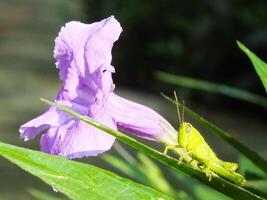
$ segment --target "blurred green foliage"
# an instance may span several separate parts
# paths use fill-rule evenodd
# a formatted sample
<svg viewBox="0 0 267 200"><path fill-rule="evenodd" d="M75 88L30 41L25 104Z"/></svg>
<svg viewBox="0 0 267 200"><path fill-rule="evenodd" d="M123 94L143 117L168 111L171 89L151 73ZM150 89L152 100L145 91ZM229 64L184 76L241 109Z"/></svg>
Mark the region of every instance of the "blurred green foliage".
<svg viewBox="0 0 267 200"><path fill-rule="evenodd" d="M239 89L240 88L235 88L231 86L222 84L218 84L214 82L209 82L204 80L196 79L189 77L176 75L163 72L159 71L155 72L155 77L159 80L172 85L182 86L183 87L193 89L200 90L204 92L208 92L216 94L220 94L225 96L237 99L241 101L244 101L255 104L262 107L262 108L267 109L267 102L265 97L258 95L252 93L248 91Z"/></svg>

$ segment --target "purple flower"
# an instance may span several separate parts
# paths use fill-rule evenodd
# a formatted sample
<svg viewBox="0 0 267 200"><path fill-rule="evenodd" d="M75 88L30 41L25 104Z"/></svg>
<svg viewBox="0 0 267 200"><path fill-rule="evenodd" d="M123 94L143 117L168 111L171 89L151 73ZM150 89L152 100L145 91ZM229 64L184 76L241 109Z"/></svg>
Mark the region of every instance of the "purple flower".
<svg viewBox="0 0 267 200"><path fill-rule="evenodd" d="M140 137L147 139L161 141L170 144L175 144L175 136L176 132L168 122L156 112L149 108L127 100L115 95L113 91L115 87L112 80L112 75L115 71L111 63L112 56L111 53L113 43L118 39L122 29L118 21L112 16L99 22L91 24L85 24L78 22L69 22L62 28L55 41L54 56L56 60L56 65L59 70L59 77L62 81L62 85L55 99L55 102L65 105L80 113L104 124L114 129L119 129L129 133L133 133ZM40 142L42 151L53 154L69 158L76 158L86 156L94 156L110 149L115 140L114 137L96 128L76 119L54 107L50 107L45 113L21 126L19 131L23 140L30 140L43 131ZM166 128L170 131L166 135Z"/></svg>

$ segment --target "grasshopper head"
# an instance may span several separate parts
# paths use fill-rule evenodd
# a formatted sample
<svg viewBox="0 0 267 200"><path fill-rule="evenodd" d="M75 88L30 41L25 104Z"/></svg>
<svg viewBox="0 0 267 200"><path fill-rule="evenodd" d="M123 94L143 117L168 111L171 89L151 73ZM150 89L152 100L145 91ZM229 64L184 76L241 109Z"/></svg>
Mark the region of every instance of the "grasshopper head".
<svg viewBox="0 0 267 200"><path fill-rule="evenodd" d="M176 102L177 111L179 123L180 126L178 132L178 137L177 141L180 147L181 146L182 148L186 148L186 147L190 142L190 138L192 134L191 134L193 129L192 125L190 123L184 122L184 108L185 110L184 101L182 104L182 110L180 113L179 105L180 107L179 102L177 96L175 91L174 90L174 94Z"/></svg>
<svg viewBox="0 0 267 200"><path fill-rule="evenodd" d="M189 142L192 131L193 128L191 124L186 122L182 122L184 123L181 123L179 129L178 134L179 132L178 137L178 143L181 147L185 148Z"/></svg>

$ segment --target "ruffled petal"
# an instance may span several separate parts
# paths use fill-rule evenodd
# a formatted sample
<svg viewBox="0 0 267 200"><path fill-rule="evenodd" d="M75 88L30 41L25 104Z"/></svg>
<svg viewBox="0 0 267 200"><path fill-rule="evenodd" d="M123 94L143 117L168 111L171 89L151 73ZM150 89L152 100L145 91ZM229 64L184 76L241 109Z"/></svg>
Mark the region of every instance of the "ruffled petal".
<svg viewBox="0 0 267 200"><path fill-rule="evenodd" d="M19 130L20 134L21 137L24 138L25 141L32 139L39 133L51 127L52 126L59 126L66 121L68 121L71 117L71 116L57 109L58 108L51 107L50 109L38 117L22 125Z"/></svg>
<svg viewBox="0 0 267 200"><path fill-rule="evenodd" d="M74 21L68 23L62 28L55 41L54 57L57 59L56 65L59 70L60 79L64 82L58 94L57 99L60 100L68 100L87 106L89 106L96 101L100 101L103 99L96 99L96 95L101 91L103 96L108 96L113 91L114 87L111 75L115 71L113 66L111 64L112 57L111 52L114 42L118 39L122 29L119 22L112 16L97 23L89 24L85 24Z"/></svg>
<svg viewBox="0 0 267 200"><path fill-rule="evenodd" d="M115 119L118 129L128 133L134 134L141 138L160 141L165 142L169 144L177 144L177 133L175 129L171 126L167 120L166 120L160 115L155 111L145 106L128 100L118 96L113 93L109 98L106 107L108 113Z"/></svg>
<svg viewBox="0 0 267 200"><path fill-rule="evenodd" d="M50 107L47 111L38 117L22 125L19 130L21 138L22 137L26 141L32 139L39 133L51 127L55 127L59 126L72 119L73 117L58 109L54 107ZM72 109L81 114L84 114L88 112L88 108L86 108L82 106L72 102L64 101L57 101L57 103L64 105L71 108Z"/></svg>
<svg viewBox="0 0 267 200"><path fill-rule="evenodd" d="M81 121L74 119L59 127L55 129L50 129L47 133L43 135L40 142L41 144L41 150L48 153L61 156L66 157L70 159L76 158L80 158L86 156L95 156L106 151L110 149L115 140L114 137L96 128ZM101 116L101 122L114 129L116 129L115 123L110 117L106 116Z"/></svg>
<svg viewBox="0 0 267 200"><path fill-rule="evenodd" d="M122 31L122 29L119 22L112 16L99 22L98 27L98 28L95 33L90 36L86 42L85 47L85 56L87 68L87 73L92 74L100 68L103 70L107 70L113 72L115 71L111 64L112 57L111 52L113 45L114 42L117 41ZM84 77L88 77L86 73Z"/></svg>
<svg viewBox="0 0 267 200"><path fill-rule="evenodd" d="M66 23L64 27L62 27L55 41L54 56L57 61L56 65L59 70L60 79L64 81L66 77L69 72L69 67L76 67L80 75L85 78L92 78L87 75L92 74L100 68L114 72L114 68L110 65L112 57L111 55L111 51L113 44L118 38L122 30L119 22L112 16L108 18L95 23L89 24L85 24L80 22L74 21Z"/></svg>
<svg viewBox="0 0 267 200"><path fill-rule="evenodd" d="M115 72L115 68L111 65L112 55L111 53L114 42L117 41L122 30L120 23L112 16L99 22L101 25L98 29L86 42L84 51L85 61L86 68L84 76L86 81L85 82L89 88L94 88L97 94L98 90L100 90L103 92L103 96L107 96L114 90L114 86L111 74Z"/></svg>
<svg viewBox="0 0 267 200"><path fill-rule="evenodd" d="M91 24L84 24L80 22L74 21L66 23L64 27L62 27L59 33L57 38L55 39L54 58L57 60L56 65L59 70L59 75L61 80L66 80L66 76L68 75L70 67L76 67L79 72L79 70L84 70L83 58L84 52L84 46L86 41L91 34L95 32L96 27L97 23Z"/></svg>

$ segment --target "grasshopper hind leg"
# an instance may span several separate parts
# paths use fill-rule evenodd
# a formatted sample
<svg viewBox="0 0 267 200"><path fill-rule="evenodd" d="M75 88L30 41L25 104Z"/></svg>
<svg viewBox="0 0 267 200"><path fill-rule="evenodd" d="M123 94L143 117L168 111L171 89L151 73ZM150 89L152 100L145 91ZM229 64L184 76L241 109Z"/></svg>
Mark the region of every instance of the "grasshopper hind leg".
<svg viewBox="0 0 267 200"><path fill-rule="evenodd" d="M230 171L235 172L237 170L238 166L238 164L233 162L230 162L219 160L218 163L219 164L226 169Z"/></svg>
<svg viewBox="0 0 267 200"><path fill-rule="evenodd" d="M227 169L234 172L237 170L238 166L238 164L236 163L228 162L224 162L224 165L223 166Z"/></svg>
<svg viewBox="0 0 267 200"><path fill-rule="evenodd" d="M220 161L219 163L216 159L216 161L213 161L212 166L211 164L210 168L215 174L220 176L229 181L238 185L244 185L246 181L244 177L236 172L234 171L237 169L238 165L235 163Z"/></svg>

